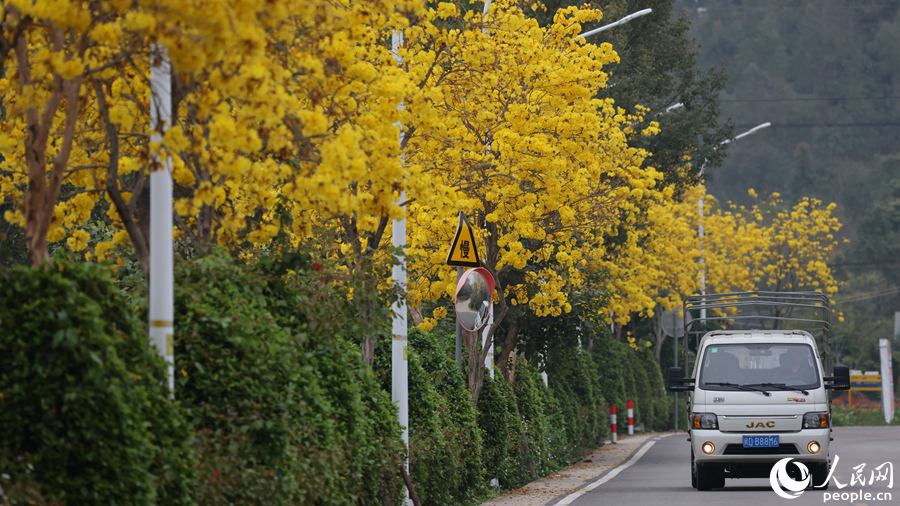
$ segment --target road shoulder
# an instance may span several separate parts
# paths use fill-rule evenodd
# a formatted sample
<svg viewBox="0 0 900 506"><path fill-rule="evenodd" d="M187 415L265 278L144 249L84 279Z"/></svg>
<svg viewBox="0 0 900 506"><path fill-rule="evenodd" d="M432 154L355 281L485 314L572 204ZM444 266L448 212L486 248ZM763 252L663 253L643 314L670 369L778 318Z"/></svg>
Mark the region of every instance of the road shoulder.
<svg viewBox="0 0 900 506"><path fill-rule="evenodd" d="M511 491L482 505L483 506L544 506L553 504L595 481L623 464L645 444L651 439L664 433L646 433L630 436L620 436L618 443L613 444L609 441L578 462L564 469L537 480L519 489Z"/></svg>

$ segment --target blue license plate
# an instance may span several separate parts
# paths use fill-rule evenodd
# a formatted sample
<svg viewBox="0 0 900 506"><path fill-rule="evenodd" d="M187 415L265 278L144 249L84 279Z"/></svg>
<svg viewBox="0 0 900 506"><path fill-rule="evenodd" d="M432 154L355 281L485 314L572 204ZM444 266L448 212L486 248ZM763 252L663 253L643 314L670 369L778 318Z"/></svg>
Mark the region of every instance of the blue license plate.
<svg viewBox="0 0 900 506"><path fill-rule="evenodd" d="M743 436L743 447L748 448L756 448L779 447L779 436L775 435L770 436Z"/></svg>

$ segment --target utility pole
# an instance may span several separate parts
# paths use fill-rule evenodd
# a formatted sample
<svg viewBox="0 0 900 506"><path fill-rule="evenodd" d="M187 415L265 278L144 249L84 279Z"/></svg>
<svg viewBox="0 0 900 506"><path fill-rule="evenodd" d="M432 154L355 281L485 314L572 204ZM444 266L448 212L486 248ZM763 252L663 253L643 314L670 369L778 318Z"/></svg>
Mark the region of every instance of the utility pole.
<svg viewBox="0 0 900 506"><path fill-rule="evenodd" d="M150 276L148 280L149 318L149 331L151 340L167 364L167 379L170 395L174 395L174 285L173 220L171 158L167 156L165 160L161 160L158 154L153 152L150 178ZM150 51L151 65L150 73L151 95L151 143L159 143L171 121L172 113L171 86L171 67L165 47L153 44Z"/></svg>
<svg viewBox="0 0 900 506"><path fill-rule="evenodd" d="M394 285L400 288L402 295L392 306L393 315L392 326L392 401L398 406L398 418L402 433L402 439L408 451L409 443L409 420L408 355L408 327L406 297L407 280L405 251L406 239L406 219L404 210L404 217L399 220L394 220L392 224L392 245L403 252L397 255L398 263L392 267L392 280ZM403 32L393 31L392 36L392 53L399 66L403 63L399 54L399 50L403 43ZM404 135L402 124L397 123L400 130L399 142L402 147ZM405 191L400 191L398 204L405 202ZM411 504L409 488L407 490L405 504ZM404 466L408 468L408 453L403 459ZM405 163L402 153L401 162ZM399 108L403 108L402 103Z"/></svg>

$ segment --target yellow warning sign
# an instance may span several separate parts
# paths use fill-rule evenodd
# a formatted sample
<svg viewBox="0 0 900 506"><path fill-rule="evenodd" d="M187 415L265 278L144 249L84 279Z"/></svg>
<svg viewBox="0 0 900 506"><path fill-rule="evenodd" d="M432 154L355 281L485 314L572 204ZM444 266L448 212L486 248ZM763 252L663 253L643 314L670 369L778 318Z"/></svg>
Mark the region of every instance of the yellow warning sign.
<svg viewBox="0 0 900 506"><path fill-rule="evenodd" d="M464 214L460 211L459 216L459 223L447 257L446 264L451 266L464 267L480 267L480 260L475 243L473 231L471 226Z"/></svg>

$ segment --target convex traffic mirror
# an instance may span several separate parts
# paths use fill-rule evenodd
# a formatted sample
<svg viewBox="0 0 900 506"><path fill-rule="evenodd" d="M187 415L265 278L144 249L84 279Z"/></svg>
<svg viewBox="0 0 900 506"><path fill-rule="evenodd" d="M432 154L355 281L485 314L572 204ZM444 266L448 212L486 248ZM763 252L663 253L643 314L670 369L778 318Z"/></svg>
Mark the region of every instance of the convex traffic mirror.
<svg viewBox="0 0 900 506"><path fill-rule="evenodd" d="M473 268L464 272L457 285L454 303L457 319L462 327L469 331L476 331L483 327L487 321L490 313L495 282L491 274L485 268Z"/></svg>

